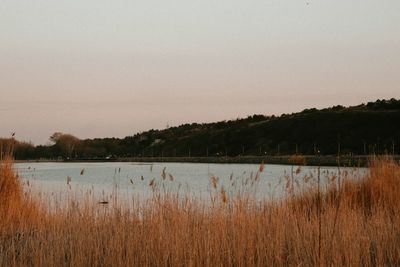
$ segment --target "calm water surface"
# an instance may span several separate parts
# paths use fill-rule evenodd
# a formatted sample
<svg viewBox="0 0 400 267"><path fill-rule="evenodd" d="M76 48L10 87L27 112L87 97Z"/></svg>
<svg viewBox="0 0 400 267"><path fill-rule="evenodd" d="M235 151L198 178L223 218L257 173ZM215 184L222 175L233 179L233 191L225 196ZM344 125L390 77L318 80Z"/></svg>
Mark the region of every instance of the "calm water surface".
<svg viewBox="0 0 400 267"><path fill-rule="evenodd" d="M259 199L272 199L282 197L292 181L297 192L308 189L316 184L318 168L309 166L305 167L278 165L266 165L258 180L253 182L260 165L254 164L211 164L177 163L142 163L110 162L107 163L15 163L16 170L23 180L26 190L33 192L40 192L62 201L66 197L76 196L81 197L86 193L92 194L99 200L107 200L117 193L119 197L127 198L138 197L145 197L151 195L154 189L158 192L187 193L198 198L206 198L222 187L231 195L241 192L249 193ZM331 178L334 176L338 177L338 167L320 167L322 186L338 181ZM346 173L350 176L359 177L366 173L367 169L340 168L342 180ZM213 188L210 182L211 176L218 177L218 189ZM149 186L152 181L155 187Z"/></svg>

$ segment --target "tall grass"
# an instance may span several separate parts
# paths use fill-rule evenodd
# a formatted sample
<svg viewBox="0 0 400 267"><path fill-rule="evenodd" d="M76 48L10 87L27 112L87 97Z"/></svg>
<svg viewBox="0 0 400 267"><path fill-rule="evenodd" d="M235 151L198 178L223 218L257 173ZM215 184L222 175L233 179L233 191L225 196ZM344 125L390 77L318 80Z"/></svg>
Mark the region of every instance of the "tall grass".
<svg viewBox="0 0 400 267"><path fill-rule="evenodd" d="M44 213L39 205L32 199L30 195L24 193L23 190L22 184L17 174L14 173L12 159L7 156L4 160L0 161L0 233L3 234L7 230L11 228L20 230L29 227L35 227L40 225L43 221L43 217Z"/></svg>
<svg viewBox="0 0 400 267"><path fill-rule="evenodd" d="M110 206L88 201L76 202L52 213L48 212L23 192L19 179L13 171L12 162L8 159L0 164L0 266L319 266L400 266L400 166L391 159L383 158L372 161L370 171L361 181L345 180L340 187L334 186L318 193L317 188L279 200L260 202L244 196L231 196L214 180L216 194L212 206L191 197L166 193L156 193L150 200L139 202L128 210L123 204Z"/></svg>

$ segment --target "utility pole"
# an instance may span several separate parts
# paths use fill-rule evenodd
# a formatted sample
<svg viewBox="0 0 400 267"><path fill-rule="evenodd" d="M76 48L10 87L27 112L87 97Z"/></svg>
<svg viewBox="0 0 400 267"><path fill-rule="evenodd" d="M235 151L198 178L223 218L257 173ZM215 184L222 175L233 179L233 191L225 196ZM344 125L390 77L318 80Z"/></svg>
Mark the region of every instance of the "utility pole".
<svg viewBox="0 0 400 267"><path fill-rule="evenodd" d="M206 152L206 157L209 157L209 149L207 145Z"/></svg>

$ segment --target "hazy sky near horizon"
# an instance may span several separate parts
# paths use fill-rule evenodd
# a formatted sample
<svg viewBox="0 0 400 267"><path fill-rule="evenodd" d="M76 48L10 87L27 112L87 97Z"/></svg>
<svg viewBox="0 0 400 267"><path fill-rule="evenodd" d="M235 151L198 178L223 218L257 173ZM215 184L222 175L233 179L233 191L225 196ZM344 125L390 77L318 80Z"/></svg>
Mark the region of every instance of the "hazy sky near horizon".
<svg viewBox="0 0 400 267"><path fill-rule="evenodd" d="M81 138L102 137L122 137L153 128L165 128L167 124L173 126L188 122L206 122L243 117L254 114L277 114L294 112L310 107L324 107L338 104L351 105L383 98L400 98L400 0L251 0L247 1L229 0L153 0L139 1L117 0L110 1L100 0L0 0L0 136L8 136L15 130L17 139L31 141L36 144L45 143L53 132L58 131L71 133Z"/></svg>

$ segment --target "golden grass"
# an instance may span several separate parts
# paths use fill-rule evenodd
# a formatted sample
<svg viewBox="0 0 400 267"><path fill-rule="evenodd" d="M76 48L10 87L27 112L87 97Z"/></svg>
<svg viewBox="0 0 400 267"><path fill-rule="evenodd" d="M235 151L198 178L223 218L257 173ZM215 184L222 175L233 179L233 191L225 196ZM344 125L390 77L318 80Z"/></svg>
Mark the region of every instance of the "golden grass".
<svg viewBox="0 0 400 267"><path fill-rule="evenodd" d="M21 182L18 176L14 172L11 158L7 157L2 161L0 161L0 233L4 232L3 230L9 227L23 229L26 227L37 226L44 222L44 218L40 218L43 213L35 201L28 195L24 194Z"/></svg>
<svg viewBox="0 0 400 267"><path fill-rule="evenodd" d="M322 193L312 190L300 195L291 194L284 200L259 203L250 197L230 196L218 183L217 178L211 179L217 199L210 205L188 196L155 193L152 199L138 203L130 210L121 205L99 205L90 201L76 202L52 213L46 212L24 194L18 178L12 170L12 163L9 159L0 165L0 266L319 266L400 266L400 166L388 158L372 161L370 173L360 181L345 180L339 187L333 187Z"/></svg>

